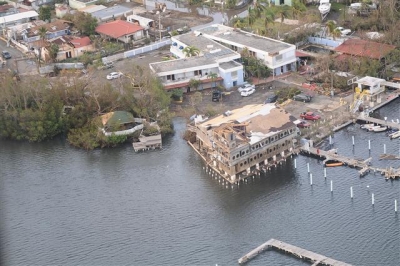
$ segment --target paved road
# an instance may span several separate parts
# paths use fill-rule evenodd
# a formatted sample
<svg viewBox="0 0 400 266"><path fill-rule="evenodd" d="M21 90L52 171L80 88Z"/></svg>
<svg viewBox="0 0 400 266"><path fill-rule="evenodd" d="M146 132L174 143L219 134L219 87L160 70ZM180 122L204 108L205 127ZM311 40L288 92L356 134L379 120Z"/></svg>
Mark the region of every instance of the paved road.
<svg viewBox="0 0 400 266"><path fill-rule="evenodd" d="M15 71L17 71L17 69L20 74L23 74L33 72L37 74L37 67L35 61L30 59L23 60L19 60L25 58L26 58L24 54L18 50L12 47L7 47L7 43L5 41L1 40L0 41L0 51L7 51L11 54L12 58L6 61L5 69L11 69Z"/></svg>

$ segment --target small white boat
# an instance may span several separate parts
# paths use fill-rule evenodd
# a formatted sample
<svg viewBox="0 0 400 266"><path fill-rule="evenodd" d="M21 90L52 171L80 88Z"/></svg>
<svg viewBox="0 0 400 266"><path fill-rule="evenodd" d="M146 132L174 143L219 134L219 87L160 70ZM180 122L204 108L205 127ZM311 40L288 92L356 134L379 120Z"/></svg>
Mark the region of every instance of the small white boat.
<svg viewBox="0 0 400 266"><path fill-rule="evenodd" d="M387 130L387 126L383 126L377 125L379 126L375 126L369 129L368 130L372 132L382 132Z"/></svg>
<svg viewBox="0 0 400 266"><path fill-rule="evenodd" d="M400 137L400 131L396 131L398 132L391 133L389 136L390 139L394 139Z"/></svg>
<svg viewBox="0 0 400 266"><path fill-rule="evenodd" d="M365 124L360 127L363 129L364 129L368 130L373 127L377 125L374 124L372 123L370 124Z"/></svg>
<svg viewBox="0 0 400 266"><path fill-rule="evenodd" d="M319 12L320 10L321 15L324 15L330 12L331 7L331 3L329 1L331 0L320 0L320 4L318 8Z"/></svg>

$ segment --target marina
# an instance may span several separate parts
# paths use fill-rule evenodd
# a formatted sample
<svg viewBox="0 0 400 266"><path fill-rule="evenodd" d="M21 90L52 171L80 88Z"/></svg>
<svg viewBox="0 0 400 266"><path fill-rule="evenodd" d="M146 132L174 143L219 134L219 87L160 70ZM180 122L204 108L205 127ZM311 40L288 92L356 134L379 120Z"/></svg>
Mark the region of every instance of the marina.
<svg viewBox="0 0 400 266"><path fill-rule="evenodd" d="M352 265L339 261L327 257L313 252L290 244L275 239L271 239L266 242L248 253L239 259L238 262L240 265L246 263L268 249L274 249L288 253L298 258L306 260L311 261L313 266L321 265L336 266L348 266Z"/></svg>

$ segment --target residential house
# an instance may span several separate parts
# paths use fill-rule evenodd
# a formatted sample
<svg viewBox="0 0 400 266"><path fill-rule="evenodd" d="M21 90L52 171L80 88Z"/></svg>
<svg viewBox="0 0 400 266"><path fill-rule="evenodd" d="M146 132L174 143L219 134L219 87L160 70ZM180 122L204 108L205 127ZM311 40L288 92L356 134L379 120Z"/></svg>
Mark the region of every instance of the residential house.
<svg viewBox="0 0 400 266"><path fill-rule="evenodd" d="M244 31L219 24L215 24L195 31L196 34L200 34L207 38L218 42L239 53L246 49L249 54L261 60L267 67L271 69L273 75L280 75L284 73L296 70L296 54L295 56L296 46L294 45L273 39L250 33Z"/></svg>
<svg viewBox="0 0 400 266"><path fill-rule="evenodd" d="M89 6L92 5L96 4L99 1L97 0L69 0L68 2L70 7L74 9L81 9ZM108 2L107 0L106 2Z"/></svg>
<svg viewBox="0 0 400 266"><path fill-rule="evenodd" d="M14 14L19 13L17 9L14 6L6 4L4 5L0 5L0 17L2 17ZM1 23L1 19L0 21Z"/></svg>
<svg viewBox="0 0 400 266"><path fill-rule="evenodd" d="M46 28L46 39L52 39L57 37L66 35L70 34L70 28L72 24L72 22L64 20L58 20L53 22L30 28L23 36L24 41L28 43L39 40L42 37L39 35L39 31L42 27Z"/></svg>
<svg viewBox="0 0 400 266"><path fill-rule="evenodd" d="M25 11L27 12L23 12L9 15L1 17L0 21L1 21L0 25L0 29L4 29L10 26L16 25L29 22L38 18L38 13L35 11Z"/></svg>
<svg viewBox="0 0 400 266"><path fill-rule="evenodd" d="M94 47L92 45L90 38L86 36L78 38L70 36L62 36L49 40L48 41L48 45L44 46L42 54L44 55L45 60L49 60L49 48L51 44L56 44L59 48L59 52L58 52L56 60L59 61L69 58L79 57L84 54L84 52L90 51L94 51Z"/></svg>
<svg viewBox="0 0 400 266"><path fill-rule="evenodd" d="M141 40L145 37L144 32L144 28L138 25L133 24L125 21L119 20L114 21L102 24L96 27L95 31L101 35L110 38L115 39L122 42L127 43L133 42Z"/></svg>
<svg viewBox="0 0 400 266"><path fill-rule="evenodd" d="M70 13L70 7L68 5L64 4L55 4L55 8L56 16L57 18L61 18L65 16L65 15Z"/></svg>
<svg viewBox="0 0 400 266"><path fill-rule="evenodd" d="M130 14L132 13L132 9L124 6L118 5L117 5L91 13L92 16L98 19L99 22L102 22L112 20L117 20L115 19L122 17L120 16L125 16L125 18Z"/></svg>
<svg viewBox="0 0 400 266"><path fill-rule="evenodd" d="M293 140L297 134L296 125L292 122L297 119L284 110L272 104L252 104L225 113L196 124L189 129L194 133L189 141L192 147L198 152L208 165L221 176L231 183L235 183L247 177L264 168L265 169L275 166L293 153Z"/></svg>
<svg viewBox="0 0 400 266"><path fill-rule="evenodd" d="M150 68L159 78L163 84L165 89L169 90L177 88L180 88L187 92L215 87L219 85L229 88L243 84L244 80L243 65L234 60L240 59L240 54L220 44L201 35L192 33L188 33L171 37L171 45L170 52L180 59L159 62L150 64ZM199 50L198 56L187 57L184 52L186 46L194 47ZM191 87L191 80L197 80L201 82L197 88Z"/></svg>
<svg viewBox="0 0 400 266"><path fill-rule="evenodd" d="M106 6L102 5L92 5L79 9L80 12L82 12L90 14L94 13L94 12L102 10L107 8Z"/></svg>
<svg viewBox="0 0 400 266"><path fill-rule="evenodd" d="M382 68L385 64L385 60L383 60L388 54L396 48L396 46L372 41L371 40L353 39L346 40L340 45L333 50L339 54L339 55L335 57L335 64L337 69L341 71L349 71L350 61L352 65L357 64L361 64L363 59L366 60L380 60Z"/></svg>
<svg viewBox="0 0 400 266"><path fill-rule="evenodd" d="M155 23L154 20L137 15L134 14L132 15L127 16L127 20L128 22L136 24L142 26L145 30L149 30L151 28L155 27Z"/></svg>
<svg viewBox="0 0 400 266"><path fill-rule="evenodd" d="M21 2L23 3L23 4L27 6L32 6L36 11L40 6L45 5L46 5L54 3L54 0L25 0Z"/></svg>

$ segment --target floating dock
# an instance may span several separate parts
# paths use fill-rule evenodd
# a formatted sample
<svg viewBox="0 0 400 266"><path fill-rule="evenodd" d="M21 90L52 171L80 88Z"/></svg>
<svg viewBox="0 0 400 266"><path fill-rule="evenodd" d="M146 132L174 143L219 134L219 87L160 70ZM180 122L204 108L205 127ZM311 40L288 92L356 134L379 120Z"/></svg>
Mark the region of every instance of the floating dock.
<svg viewBox="0 0 400 266"><path fill-rule="evenodd" d="M314 266L320 265L343 266L348 266L352 265L339 261L333 259L304 249L275 239L271 239L266 242L258 247L254 249L239 259L238 262L239 264L243 264L249 261L254 258L265 250L273 248L293 255L299 258L307 260L312 262Z"/></svg>
<svg viewBox="0 0 400 266"><path fill-rule="evenodd" d="M389 127L393 129L399 129L400 131L400 124L383 120L371 117L361 116L360 116L356 119L359 120L364 121L368 123L373 123L377 125L385 126Z"/></svg>

